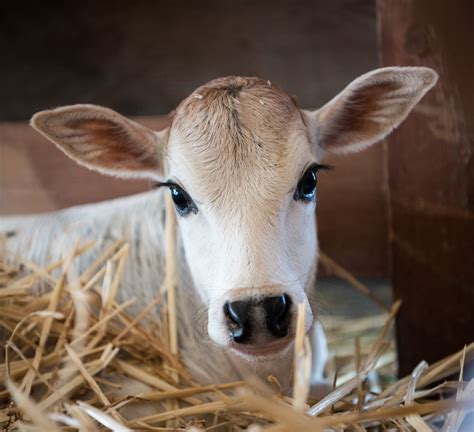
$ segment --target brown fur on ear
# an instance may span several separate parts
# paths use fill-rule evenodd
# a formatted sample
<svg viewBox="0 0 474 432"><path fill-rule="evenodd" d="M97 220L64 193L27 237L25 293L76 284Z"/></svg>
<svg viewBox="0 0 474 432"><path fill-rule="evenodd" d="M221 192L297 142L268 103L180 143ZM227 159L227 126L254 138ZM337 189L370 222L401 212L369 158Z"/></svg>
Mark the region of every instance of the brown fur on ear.
<svg viewBox="0 0 474 432"><path fill-rule="evenodd" d="M319 110L309 114L312 121L317 144L325 151L337 153L349 153L361 150L382 139L401 123L407 116L411 110L425 94L436 83L438 76L434 70L424 67L390 67L378 69L361 76L350 84L337 96Z"/></svg>
<svg viewBox="0 0 474 432"><path fill-rule="evenodd" d="M31 126L56 144L61 150L78 163L92 169L108 174L124 177L138 177L157 176L162 167L162 151L163 144L154 132L123 116L110 109L93 105L72 105L51 110L43 111L34 115L31 121Z"/></svg>

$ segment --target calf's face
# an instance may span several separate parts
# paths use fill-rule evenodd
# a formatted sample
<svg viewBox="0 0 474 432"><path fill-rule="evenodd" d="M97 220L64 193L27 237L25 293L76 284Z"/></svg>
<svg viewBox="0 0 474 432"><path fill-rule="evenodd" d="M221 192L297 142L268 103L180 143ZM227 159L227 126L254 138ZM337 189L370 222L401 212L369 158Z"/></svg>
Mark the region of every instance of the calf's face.
<svg viewBox="0 0 474 432"><path fill-rule="evenodd" d="M301 110L288 95L270 82L254 78L230 77L215 80L199 88L178 106L168 129L156 133L108 109L90 105L76 105L38 113L32 118L32 125L55 143L67 154L81 164L104 173L125 177L151 177L159 185L168 187L175 205L183 246L195 287L209 310L208 334L216 343L230 347L249 359L280 355L288 349L294 336L297 304L306 304L306 330L312 325L314 309L311 302L317 257L317 239L315 215L318 175L327 167L323 164L326 153L349 153L361 150L380 140L402 121L413 107L436 81L436 73L429 68L384 68L369 73L357 79L318 111Z"/></svg>

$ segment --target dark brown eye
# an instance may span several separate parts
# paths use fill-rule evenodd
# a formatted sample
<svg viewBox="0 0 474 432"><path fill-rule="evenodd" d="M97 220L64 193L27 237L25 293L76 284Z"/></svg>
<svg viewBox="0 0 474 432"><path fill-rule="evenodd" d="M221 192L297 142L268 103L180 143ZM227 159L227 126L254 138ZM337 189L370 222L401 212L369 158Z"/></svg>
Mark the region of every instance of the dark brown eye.
<svg viewBox="0 0 474 432"><path fill-rule="evenodd" d="M308 202L314 199L316 194L317 178L317 166L311 166L305 173L298 183L294 196L294 200L300 200Z"/></svg>
<svg viewBox="0 0 474 432"><path fill-rule="evenodd" d="M197 214L197 208L192 200L186 192L178 186L174 185L170 187L171 196L176 208L179 215L184 216L192 212Z"/></svg>

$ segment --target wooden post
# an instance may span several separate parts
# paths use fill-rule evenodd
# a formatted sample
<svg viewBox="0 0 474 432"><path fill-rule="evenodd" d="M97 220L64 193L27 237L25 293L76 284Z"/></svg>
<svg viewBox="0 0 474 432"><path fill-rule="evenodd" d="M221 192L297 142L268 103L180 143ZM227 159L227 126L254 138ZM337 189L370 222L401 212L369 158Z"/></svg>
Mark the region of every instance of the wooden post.
<svg viewBox="0 0 474 432"><path fill-rule="evenodd" d="M439 0L379 0L377 7L380 50L383 65L421 65L434 67L440 75L440 82L423 100L406 122L388 140L388 171L391 217L390 237L392 248L392 266L395 297L403 301L397 322L397 338L399 353L399 374L409 373L422 358L432 362L461 348L464 344L474 341L474 57L473 53L474 5L470 0L458 0L454 2Z"/></svg>

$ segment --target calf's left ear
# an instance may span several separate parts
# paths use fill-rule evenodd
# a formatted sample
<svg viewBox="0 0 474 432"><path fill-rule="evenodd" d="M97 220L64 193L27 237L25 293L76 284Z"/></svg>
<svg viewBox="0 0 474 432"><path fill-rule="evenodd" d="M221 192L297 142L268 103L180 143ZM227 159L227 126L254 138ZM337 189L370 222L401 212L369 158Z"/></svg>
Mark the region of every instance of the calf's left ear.
<svg viewBox="0 0 474 432"><path fill-rule="evenodd" d="M359 77L350 84L340 93L319 110L306 112L309 118L309 126L311 135L317 146L325 152L334 153L353 153L364 149L382 139L401 123L413 108L430 88L434 86L438 78L437 74L434 70L424 67L388 67L375 70Z"/></svg>
<svg viewBox="0 0 474 432"><path fill-rule="evenodd" d="M91 169L107 174L124 178L143 177L159 178L163 171L163 156L168 136L167 131L155 132L129 119L110 109L101 106L81 104L61 107L56 109L39 112L33 116L31 123L32 127L56 144L62 151L78 163Z"/></svg>

